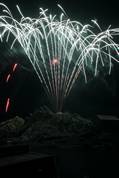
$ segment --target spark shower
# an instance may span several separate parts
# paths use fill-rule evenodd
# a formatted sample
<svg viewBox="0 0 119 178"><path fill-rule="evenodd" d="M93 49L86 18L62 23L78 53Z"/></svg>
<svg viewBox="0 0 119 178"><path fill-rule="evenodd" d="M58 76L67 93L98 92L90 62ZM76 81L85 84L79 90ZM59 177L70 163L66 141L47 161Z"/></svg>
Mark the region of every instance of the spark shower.
<svg viewBox="0 0 119 178"><path fill-rule="evenodd" d="M112 60L118 62L118 60L113 54L115 53L119 57L119 45L114 41L114 37L119 35L119 28L111 29L111 25L103 32L96 20L92 20L90 24L83 25L78 21L72 21L68 19L65 12L62 7L58 5L61 10L61 15L58 17L54 15L48 13L48 9L39 8L39 17L35 18L25 17L21 11L18 5L16 6L19 12L20 20L15 19L12 14L8 7L4 4L0 2L0 36L1 42L5 40L11 44L11 50L16 47L19 42L19 46L20 45L30 61L44 88L47 95L54 106L55 111L61 111L65 98L68 96L81 72L83 73L86 81L87 81L87 69L91 71L95 75L99 72L100 68L107 66L110 75L112 64Z"/></svg>

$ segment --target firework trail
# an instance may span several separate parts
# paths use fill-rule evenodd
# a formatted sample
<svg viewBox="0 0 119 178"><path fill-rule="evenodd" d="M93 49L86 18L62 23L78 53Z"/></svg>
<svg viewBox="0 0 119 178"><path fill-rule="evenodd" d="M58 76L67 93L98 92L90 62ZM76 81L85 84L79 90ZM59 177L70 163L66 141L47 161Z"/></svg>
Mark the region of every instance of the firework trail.
<svg viewBox="0 0 119 178"><path fill-rule="evenodd" d="M12 76L16 69L18 65L16 62L14 65L13 63L12 70L7 76L5 81L6 81L7 84L9 81L12 77ZM8 112L10 108L11 103L11 99L8 97L5 103L5 112Z"/></svg>
<svg viewBox="0 0 119 178"><path fill-rule="evenodd" d="M7 113L10 106L10 98L7 98L5 110Z"/></svg>
<svg viewBox="0 0 119 178"><path fill-rule="evenodd" d="M49 98L56 106L56 111L61 111L64 99L68 96L76 80L82 71L87 82L87 75L86 73L87 69L91 70L95 75L98 73L99 69L105 65L109 67L109 73L111 72L112 60L117 61L116 57L112 55L112 51L119 55L119 45L114 42L114 36L119 36L119 28L111 29L110 27L103 32L96 20L92 20L93 25L83 25L77 21L72 21L66 18L66 13L59 4L62 11L59 18L55 15L48 15L47 8L46 10L40 9L40 14L39 18L24 17L18 5L17 8L21 17L22 18L18 21L14 18L11 12L5 4L0 3L2 11L2 15L0 15L0 38L2 42L4 39L10 43L10 39L12 39L11 46L11 50L18 43L20 44L35 70ZM96 30L99 33L95 33Z"/></svg>

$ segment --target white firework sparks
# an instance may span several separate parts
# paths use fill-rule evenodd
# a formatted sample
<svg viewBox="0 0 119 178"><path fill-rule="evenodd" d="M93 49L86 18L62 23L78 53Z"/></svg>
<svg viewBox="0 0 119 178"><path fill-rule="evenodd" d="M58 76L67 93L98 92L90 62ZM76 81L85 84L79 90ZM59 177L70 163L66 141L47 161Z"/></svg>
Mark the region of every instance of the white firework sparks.
<svg viewBox="0 0 119 178"><path fill-rule="evenodd" d="M64 100L69 94L76 80L82 71L85 77L85 81L87 81L86 68L93 68L94 74L96 75L98 71L99 66L109 65L109 73L111 72L112 60L119 61L112 55L112 51L119 55L119 46L114 42L113 38L115 35L119 35L119 29L110 29L110 27L103 32L96 20L92 20L93 26L87 24L83 26L80 22L76 21L71 21L70 19L66 19L64 10L59 6L61 8L62 12L59 18L55 15L47 15L47 10L40 9L40 14L39 18L24 17L18 5L17 8L21 17L20 21L16 20L9 9L5 4L0 3L2 10L2 15L0 15L0 38L2 42L6 38L7 42L12 35L15 38L11 44L11 50L15 45L17 41L24 50L25 54L27 55L47 93L48 97L56 104L56 110L59 111L62 109L62 105ZM94 27L98 29L98 33L94 33L95 30Z"/></svg>

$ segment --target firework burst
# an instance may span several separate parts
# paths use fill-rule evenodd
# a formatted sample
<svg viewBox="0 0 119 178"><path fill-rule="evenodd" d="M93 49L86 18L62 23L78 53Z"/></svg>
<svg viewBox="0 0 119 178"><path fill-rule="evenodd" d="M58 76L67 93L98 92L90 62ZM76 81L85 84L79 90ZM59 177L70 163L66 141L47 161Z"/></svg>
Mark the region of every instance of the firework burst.
<svg viewBox="0 0 119 178"><path fill-rule="evenodd" d="M5 38L9 43L9 39L12 35L11 50L18 43L20 44L35 70L40 80L43 85L48 97L56 107L55 111L61 111L64 99L68 96L76 80L81 72L83 73L86 81L87 81L87 77L86 70L89 69L96 75L100 67L107 66L109 67L109 73L111 72L112 60L119 61L112 55L112 51L115 51L118 56L119 54L119 46L114 42L113 37L119 34L119 28L113 29L109 28L103 31L99 25L95 20L92 20L93 25L83 25L77 21L72 21L66 18L64 10L60 7L62 12L59 18L55 15L53 16L48 14L47 10L40 9L40 14L39 18L24 17L18 5L17 8L21 17L20 21L16 20L13 16L11 12L5 4L0 3L2 10L2 15L0 15L0 38L2 42ZM96 27L98 33L94 33Z"/></svg>

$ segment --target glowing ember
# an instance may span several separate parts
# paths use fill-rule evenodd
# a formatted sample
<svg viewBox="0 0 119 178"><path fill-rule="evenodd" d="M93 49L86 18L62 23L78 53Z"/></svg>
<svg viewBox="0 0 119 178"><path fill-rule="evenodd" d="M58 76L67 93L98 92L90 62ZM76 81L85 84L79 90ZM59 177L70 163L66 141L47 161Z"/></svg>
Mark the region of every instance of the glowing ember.
<svg viewBox="0 0 119 178"><path fill-rule="evenodd" d="M7 98L5 110L7 113L10 106L10 98Z"/></svg>
<svg viewBox="0 0 119 178"><path fill-rule="evenodd" d="M18 65L16 62L13 66L12 72L13 70L13 73L16 69Z"/></svg>
<svg viewBox="0 0 119 178"><path fill-rule="evenodd" d="M8 82L11 76L11 74L8 74L6 80L6 82Z"/></svg>

